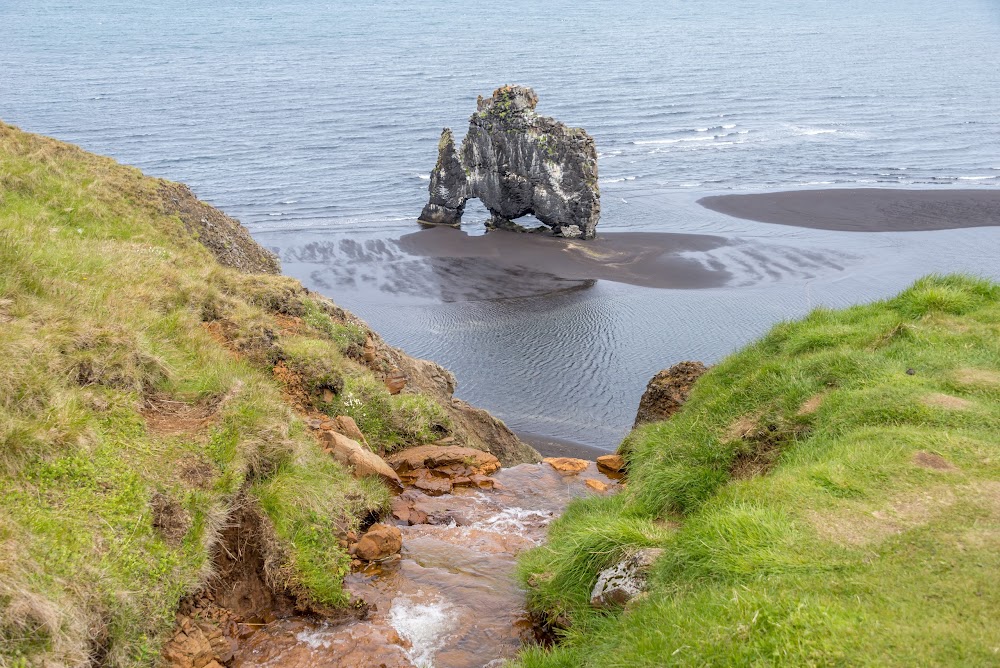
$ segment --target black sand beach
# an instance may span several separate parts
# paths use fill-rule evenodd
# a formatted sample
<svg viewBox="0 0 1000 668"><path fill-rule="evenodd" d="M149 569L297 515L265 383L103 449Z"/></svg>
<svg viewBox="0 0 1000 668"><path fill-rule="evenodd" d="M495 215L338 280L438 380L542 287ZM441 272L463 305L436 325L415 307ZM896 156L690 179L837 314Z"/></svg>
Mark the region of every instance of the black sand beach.
<svg viewBox="0 0 1000 668"><path fill-rule="evenodd" d="M712 196L699 199L698 203L711 210L739 218L769 223L835 231L879 232L927 231L1000 225L1000 190L943 189L939 190L921 190L857 188L843 189L810 190Z"/></svg>
<svg viewBox="0 0 1000 668"><path fill-rule="evenodd" d="M722 264L703 263L681 254L708 251L728 245L724 238L706 235L639 232L599 234L598 238L587 241L568 240L545 235L498 231L479 236L471 236L462 231L446 227L436 227L404 236L398 241L400 249L415 256L456 260L476 260L478 264L516 274L519 268L529 267L564 281L607 280L652 288L695 289L722 286L729 280L730 274Z"/></svg>

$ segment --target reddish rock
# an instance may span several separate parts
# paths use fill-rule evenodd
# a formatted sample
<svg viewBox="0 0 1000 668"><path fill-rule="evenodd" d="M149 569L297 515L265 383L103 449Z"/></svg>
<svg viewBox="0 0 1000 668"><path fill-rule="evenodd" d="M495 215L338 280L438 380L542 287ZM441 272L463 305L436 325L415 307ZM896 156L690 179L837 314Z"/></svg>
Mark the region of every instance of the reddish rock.
<svg viewBox="0 0 1000 668"><path fill-rule="evenodd" d="M474 474L469 477L471 484L482 489L499 489L502 487L492 478L478 474Z"/></svg>
<svg viewBox="0 0 1000 668"><path fill-rule="evenodd" d="M384 559L400 552L402 545L402 536L400 530L396 527L383 524L374 524L363 536L354 547L354 556L365 561L375 561Z"/></svg>
<svg viewBox="0 0 1000 668"><path fill-rule="evenodd" d="M401 489L402 485L397 473L380 457L354 440L335 431L323 431L322 439L333 457L342 464L352 469L355 477L374 475L379 477L394 489Z"/></svg>
<svg viewBox="0 0 1000 668"><path fill-rule="evenodd" d="M589 478L584 481L587 487L596 491L600 493L604 493L610 489L610 485L597 479Z"/></svg>
<svg viewBox="0 0 1000 668"><path fill-rule="evenodd" d="M451 493L453 487L453 483L450 477L443 475L435 475L427 469L421 469L418 475L412 482L413 486L429 495L434 496Z"/></svg>
<svg viewBox="0 0 1000 668"><path fill-rule="evenodd" d="M232 660L237 644L235 639L225 634L217 624L207 621L195 621L187 615L178 614L175 635L163 645L161 665L167 668L222 668L223 664ZM211 614L212 610L201 610L199 614Z"/></svg>
<svg viewBox="0 0 1000 668"><path fill-rule="evenodd" d="M566 474L576 474L588 468L590 461L567 457L551 457L543 459L543 462L548 464L561 473Z"/></svg>
<svg viewBox="0 0 1000 668"><path fill-rule="evenodd" d="M641 400L633 427L646 423L666 420L680 409L687 400L692 387L698 379L709 369L700 362L684 361L658 373L649 381Z"/></svg>
<svg viewBox="0 0 1000 668"><path fill-rule="evenodd" d="M365 445L368 444L366 438L352 417L340 415L331 423L329 428ZM324 429L328 428L324 423Z"/></svg>
<svg viewBox="0 0 1000 668"><path fill-rule="evenodd" d="M409 525L428 524L428 513L421 509L416 507L412 498L407 498L405 494L394 499L392 503L392 514L396 519Z"/></svg>
<svg viewBox="0 0 1000 668"><path fill-rule="evenodd" d="M624 471L626 467L625 459L621 455L615 454L608 455L600 456L595 460L599 468L599 469L606 470L616 473L620 473Z"/></svg>
<svg viewBox="0 0 1000 668"><path fill-rule="evenodd" d="M462 467L469 470L471 474L487 475L494 472L500 468L500 461L492 454L471 448L456 446L447 446L425 445L404 450L388 457L386 461L396 472L400 474L421 469L435 469L452 466Z"/></svg>
<svg viewBox="0 0 1000 668"><path fill-rule="evenodd" d="M363 357L366 363L371 364L375 362L377 358L377 349L374 340L370 334L366 339L366 341L363 350Z"/></svg>
<svg viewBox="0 0 1000 668"><path fill-rule="evenodd" d="M405 373L397 367L390 371L385 380L385 384L390 394L395 395L402 391L405 387L407 385L408 379Z"/></svg>

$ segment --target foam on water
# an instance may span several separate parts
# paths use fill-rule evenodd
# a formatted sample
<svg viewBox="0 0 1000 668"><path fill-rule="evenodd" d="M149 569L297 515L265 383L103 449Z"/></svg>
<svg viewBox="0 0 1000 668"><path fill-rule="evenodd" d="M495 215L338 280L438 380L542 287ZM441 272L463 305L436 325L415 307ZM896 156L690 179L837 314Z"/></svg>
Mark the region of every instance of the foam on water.
<svg viewBox="0 0 1000 668"><path fill-rule="evenodd" d="M455 626L457 621L453 606L440 597L434 597L424 602L416 602L405 596L401 596L393 600L390 616L390 623L400 636L406 639L411 645L407 653L411 661L419 668L433 668L434 654L444 646L450 632Z"/></svg>
<svg viewBox="0 0 1000 668"><path fill-rule="evenodd" d="M547 524L553 519L550 512L514 507L508 507L495 514L473 525L473 527L496 532L512 532L523 536L536 532L539 527Z"/></svg>
<svg viewBox="0 0 1000 668"><path fill-rule="evenodd" d="M312 650L325 649L331 647L331 641L328 633L321 629L311 629L301 631L294 636L299 642L308 645Z"/></svg>

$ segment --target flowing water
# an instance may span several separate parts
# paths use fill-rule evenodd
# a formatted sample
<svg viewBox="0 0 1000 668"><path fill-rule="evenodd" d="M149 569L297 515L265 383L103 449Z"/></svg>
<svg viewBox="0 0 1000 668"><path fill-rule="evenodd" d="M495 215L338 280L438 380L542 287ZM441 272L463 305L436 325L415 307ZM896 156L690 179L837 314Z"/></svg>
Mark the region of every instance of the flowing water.
<svg viewBox="0 0 1000 668"><path fill-rule="evenodd" d="M266 666L278 668L306 668L314 666L384 666L388 668L465 668L502 665L503 659L512 657L523 641L533 639L533 629L524 607L524 594L513 577L515 555L541 542L549 523L571 499L591 493L584 481L589 478L612 484L593 464L575 476L560 474L547 464L519 466L502 470L492 477L500 484L497 490L483 491L457 488L454 494L431 498L412 488L403 493L407 500L428 515L430 523L399 527L403 534L402 560L347 576L347 589L373 606L368 618L362 621L334 626L298 618L271 622L242 643L233 667Z"/></svg>

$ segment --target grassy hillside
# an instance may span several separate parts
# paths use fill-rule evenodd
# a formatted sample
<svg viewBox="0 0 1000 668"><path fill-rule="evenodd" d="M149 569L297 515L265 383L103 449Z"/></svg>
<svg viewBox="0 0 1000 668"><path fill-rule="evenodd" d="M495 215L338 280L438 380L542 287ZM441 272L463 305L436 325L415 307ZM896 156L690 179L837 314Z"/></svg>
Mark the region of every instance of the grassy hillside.
<svg viewBox="0 0 1000 668"><path fill-rule="evenodd" d="M615 497L580 500L552 527L548 543L528 554L520 564L532 605L569 627L554 651L531 650L520 660L524 667L719 665L857 666L862 665L1000 665L1000 338L1000 286L965 277L929 277L889 301L837 311L818 310L801 321L779 325L757 343L725 360L697 382L689 402L673 419L639 428L622 444L631 467L627 489ZM641 545L666 549L654 568L650 594L610 614L590 609L589 595L599 570Z"/></svg>
<svg viewBox="0 0 1000 668"><path fill-rule="evenodd" d="M180 599L207 581L221 530L239 518L252 520L267 582L308 608L323 609L347 604L340 580L350 561L338 539L388 502L380 483L354 479L323 453L301 417L307 410L354 414L374 446L383 450L442 437L450 424L438 405L420 394L391 395L364 362L371 334L357 321L292 280L268 273L251 274L221 265L216 257L236 267L273 271L277 264L227 217L194 200L185 189L58 142L27 134L0 123L0 570L0 666L79 665L137 666L154 664Z"/></svg>

